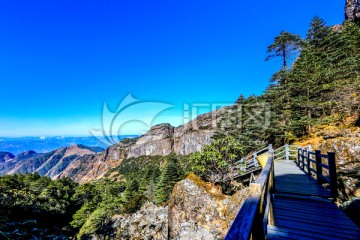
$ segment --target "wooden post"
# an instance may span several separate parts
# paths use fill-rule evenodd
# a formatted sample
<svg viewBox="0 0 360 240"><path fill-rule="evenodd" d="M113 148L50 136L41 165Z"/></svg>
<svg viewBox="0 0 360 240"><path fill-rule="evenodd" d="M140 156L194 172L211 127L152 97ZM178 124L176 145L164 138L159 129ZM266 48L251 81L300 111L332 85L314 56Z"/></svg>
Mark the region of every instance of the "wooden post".
<svg viewBox="0 0 360 240"><path fill-rule="evenodd" d="M310 167L311 162L310 161L310 156L312 156L308 153L312 150L311 144L308 144L306 148L307 148L307 166L308 170L307 168L309 176L311 174Z"/></svg>
<svg viewBox="0 0 360 240"><path fill-rule="evenodd" d="M312 149L311 144L308 144L307 147L307 148L310 152Z"/></svg>
<svg viewBox="0 0 360 240"><path fill-rule="evenodd" d="M270 156L272 157L273 165L271 171L272 171L271 174L271 180L270 178L271 182L272 193L271 191L272 195L275 191L275 172L274 167L275 169L274 159L275 161L274 156L275 158L274 150L271 148L269 151L269 158Z"/></svg>
<svg viewBox="0 0 360 240"><path fill-rule="evenodd" d="M302 156L301 169L304 170L304 159L307 155L308 152L307 149L304 149L302 153Z"/></svg>
<svg viewBox="0 0 360 240"><path fill-rule="evenodd" d="M273 146L272 144L269 144L268 149L268 153L271 154L269 153L274 151ZM275 156L273 154L273 160L275 160Z"/></svg>
<svg viewBox="0 0 360 240"><path fill-rule="evenodd" d="M257 168L258 166L257 153L258 152L254 152L253 157L254 167Z"/></svg>
<svg viewBox="0 0 360 240"><path fill-rule="evenodd" d="M275 167L273 162L271 169L269 181L268 185L270 189L268 191L269 196L268 200L269 202L267 203L269 208L268 217L268 224L273 225L275 225L274 211L273 208L273 195L275 192L275 174L274 169ZM269 157L271 156L273 159L274 157L274 152L272 148L269 152ZM267 232L264 233L267 234ZM274 159L273 160L274 162Z"/></svg>
<svg viewBox="0 0 360 240"><path fill-rule="evenodd" d="M322 173L322 169L321 162L322 164L321 152L320 150L316 150L315 152L316 156L316 171L317 181L318 183L322 183L322 179L321 177Z"/></svg>
<svg viewBox="0 0 360 240"><path fill-rule="evenodd" d="M329 171L330 185L331 195L334 199L334 201L336 201L337 195L337 181L336 168L336 164L335 153L333 152L328 152L328 159Z"/></svg>
<svg viewBox="0 0 360 240"><path fill-rule="evenodd" d="M310 165L311 164L310 160L311 154L310 156L310 152L308 149L307 156L307 171L309 175L311 174Z"/></svg>
<svg viewBox="0 0 360 240"><path fill-rule="evenodd" d="M264 210L263 208L263 204L262 191L262 186L258 183L251 183L249 186L249 191L251 195L256 195L260 200L256 210L256 214L254 215L253 222L250 232L251 236L249 239L265 239L265 235L263 227L263 222L261 217Z"/></svg>
<svg viewBox="0 0 360 240"><path fill-rule="evenodd" d="M298 158L296 162L297 164L297 165L301 166L299 165L300 163L300 159L301 155L300 151L301 153L301 147L298 147Z"/></svg>
<svg viewBox="0 0 360 240"><path fill-rule="evenodd" d="M289 160L289 145L287 144L285 144L285 160Z"/></svg>

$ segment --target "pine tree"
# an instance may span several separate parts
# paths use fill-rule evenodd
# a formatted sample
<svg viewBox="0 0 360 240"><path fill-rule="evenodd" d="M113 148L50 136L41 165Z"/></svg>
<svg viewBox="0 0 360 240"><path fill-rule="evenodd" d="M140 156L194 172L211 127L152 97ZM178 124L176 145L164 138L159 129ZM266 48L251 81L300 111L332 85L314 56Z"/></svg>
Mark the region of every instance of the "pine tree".
<svg viewBox="0 0 360 240"><path fill-rule="evenodd" d="M149 201L154 202L155 202L155 192L157 180L160 174L160 171L158 167L156 166L150 166L141 174L143 177L141 179L139 188L139 192L143 194Z"/></svg>
<svg viewBox="0 0 360 240"><path fill-rule="evenodd" d="M181 172L180 174L179 168L180 170L179 165L176 159L175 158L171 158L169 162L166 166L165 168L162 172L156 187L156 202L159 204L165 202L169 197L174 186L176 182L180 180Z"/></svg>
<svg viewBox="0 0 360 240"><path fill-rule="evenodd" d="M124 192L124 196L126 201L130 201L131 200L137 195L138 195L139 189L139 182L134 178L132 179L127 180L126 188Z"/></svg>
<svg viewBox="0 0 360 240"><path fill-rule="evenodd" d="M296 57L301 47L302 43L301 37L295 34L283 31L282 31L279 36L276 36L273 43L269 45L267 51L268 55L265 61L267 61L276 58L280 58L282 62L282 68L271 77L270 81L275 83L277 86L276 91L272 91L271 95L276 99L280 99L281 103L276 106L277 111L281 111L282 113L281 117L284 123L283 125L287 126L291 118L290 99L288 85L288 64L290 60Z"/></svg>
<svg viewBox="0 0 360 240"><path fill-rule="evenodd" d="M331 30L327 25L326 27L326 22L322 19L316 16L311 20L310 27L307 33L306 38L307 42L312 46L316 48L318 48L322 46L324 42L325 41L323 41L326 37L331 31Z"/></svg>
<svg viewBox="0 0 360 240"><path fill-rule="evenodd" d="M267 49L268 54L267 58L264 60L266 61L270 60L274 58L281 58L282 62L282 70L287 70L288 65L288 61L296 55L300 48L301 44L301 40L300 36L293 34L288 32L282 31L279 36L275 36L274 43L268 46L268 51Z"/></svg>

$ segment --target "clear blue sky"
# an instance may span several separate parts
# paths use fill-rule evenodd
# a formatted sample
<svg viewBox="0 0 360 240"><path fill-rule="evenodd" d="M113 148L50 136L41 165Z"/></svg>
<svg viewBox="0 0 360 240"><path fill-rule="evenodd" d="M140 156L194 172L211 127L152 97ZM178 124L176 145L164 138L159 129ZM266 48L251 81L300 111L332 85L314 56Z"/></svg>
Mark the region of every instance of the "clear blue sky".
<svg viewBox="0 0 360 240"><path fill-rule="evenodd" d="M267 47L282 29L304 36L310 21L314 15L321 16L329 25L342 23L344 2L336 0L324 1L305 0L301 1L278 0L274 1L257 1L167 0L161 1L153 0L79 1L58 1L0 0L0 136L81 135L89 135L89 128L99 128L103 103L107 102L111 110L116 110L117 106L128 93L143 101L159 101L171 104L175 107L161 113L155 122L167 121L175 125L180 124L184 103L230 103L235 101L239 95L261 94L267 86L269 77L279 68L278 62L264 62ZM152 109L140 109L144 117ZM125 133L133 133L130 126Z"/></svg>

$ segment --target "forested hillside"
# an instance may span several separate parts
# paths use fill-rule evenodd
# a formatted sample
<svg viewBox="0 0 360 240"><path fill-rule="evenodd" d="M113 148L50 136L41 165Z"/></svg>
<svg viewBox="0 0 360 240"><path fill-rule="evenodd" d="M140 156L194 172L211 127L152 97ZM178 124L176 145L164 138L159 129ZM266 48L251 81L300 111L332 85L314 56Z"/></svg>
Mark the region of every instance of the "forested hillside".
<svg viewBox="0 0 360 240"><path fill-rule="evenodd" d="M225 114L217 135L217 139L229 134L236 137L245 148L246 152L261 148L269 143L273 143L277 146L293 142L316 131L316 126L346 123L352 126L359 125L360 97L360 77L359 73L360 65L360 35L359 26L349 20L338 26L327 26L322 19L315 17L310 24L308 32L305 38L289 32L282 32L274 39L274 43L268 47L268 60L280 60L279 71L273 74L270 84L262 96L251 96L246 99L241 95L230 111ZM263 111L264 106L268 107L269 123L264 125L264 121L252 121L246 113L241 120L240 125L237 119L237 108L241 107L243 112ZM353 119L349 122L344 121L349 117ZM292 58L296 59L289 67Z"/></svg>

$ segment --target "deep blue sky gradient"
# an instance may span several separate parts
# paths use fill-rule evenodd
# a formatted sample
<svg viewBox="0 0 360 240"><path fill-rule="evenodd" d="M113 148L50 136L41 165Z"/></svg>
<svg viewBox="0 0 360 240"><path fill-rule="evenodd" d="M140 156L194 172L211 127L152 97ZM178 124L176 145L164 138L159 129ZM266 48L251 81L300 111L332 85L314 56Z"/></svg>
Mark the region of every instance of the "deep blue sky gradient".
<svg viewBox="0 0 360 240"><path fill-rule="evenodd" d="M111 109L115 110L122 99L129 93L143 101L160 101L175 105L170 110L164 111L155 122L167 121L175 125L182 123L182 111L184 103L230 103L235 101L239 95L261 94L268 84L268 79L279 67L279 62L264 62L267 47L282 29L305 36L310 21L315 14L321 17L330 25L343 22L343 13L344 1L317 1L312 0L294 1L283 0L269 1L216 1L202 0L194 1L186 0L142 1L134 0L94 1L86 0L56 1L0 0L0 136L81 135L89 135L89 128L99 128L103 103L107 102ZM134 129L129 128L125 133L132 134Z"/></svg>

